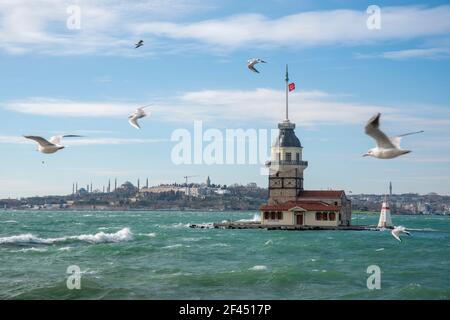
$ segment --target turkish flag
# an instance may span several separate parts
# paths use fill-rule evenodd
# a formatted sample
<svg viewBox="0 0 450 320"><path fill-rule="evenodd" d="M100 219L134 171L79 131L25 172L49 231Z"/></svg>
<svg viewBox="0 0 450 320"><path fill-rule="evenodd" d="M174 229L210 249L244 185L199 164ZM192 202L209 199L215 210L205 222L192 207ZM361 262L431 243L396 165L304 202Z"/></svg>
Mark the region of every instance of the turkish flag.
<svg viewBox="0 0 450 320"><path fill-rule="evenodd" d="M295 91L295 83L290 83L288 86L289 92L293 91L294 89Z"/></svg>

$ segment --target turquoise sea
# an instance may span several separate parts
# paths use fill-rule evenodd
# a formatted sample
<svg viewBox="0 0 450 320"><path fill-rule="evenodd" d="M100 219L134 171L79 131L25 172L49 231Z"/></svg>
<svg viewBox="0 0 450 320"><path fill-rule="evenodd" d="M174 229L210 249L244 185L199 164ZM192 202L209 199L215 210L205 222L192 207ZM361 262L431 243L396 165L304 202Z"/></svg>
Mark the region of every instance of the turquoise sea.
<svg viewBox="0 0 450 320"><path fill-rule="evenodd" d="M450 216L393 216L394 223L414 230L411 237L403 236L403 242L396 241L388 231L286 231L195 229L189 228L188 223L208 223L230 219L252 219L255 212L172 212L132 211L128 212L4 211L0 213L0 299L272 299L450 299ZM81 274L81 290L68 290L66 269L72 265L80 266ZM367 289L367 267L375 264L381 268L381 290ZM375 224L379 216L373 215L354 215L353 224Z"/></svg>

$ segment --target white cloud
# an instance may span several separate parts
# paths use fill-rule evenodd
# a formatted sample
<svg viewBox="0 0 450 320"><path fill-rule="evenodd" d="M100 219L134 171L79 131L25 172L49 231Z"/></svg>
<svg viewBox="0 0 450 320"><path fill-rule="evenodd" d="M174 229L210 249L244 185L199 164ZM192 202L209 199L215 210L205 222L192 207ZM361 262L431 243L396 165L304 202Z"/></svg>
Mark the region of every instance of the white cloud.
<svg viewBox="0 0 450 320"><path fill-rule="evenodd" d="M64 144L71 145L111 145L134 144L142 144L157 143L166 141L170 141L167 139L149 139L127 138L83 138L68 142L64 142Z"/></svg>
<svg viewBox="0 0 450 320"><path fill-rule="evenodd" d="M426 36L444 34L450 32L450 5L431 8L419 7L381 7L381 30L369 30L365 24L368 17L366 11L346 10L316 11L304 12L273 19L257 14L251 14L237 15L219 19L213 19L190 23L151 22L136 24L135 28L138 33L181 40L193 40L212 45L233 49L239 47L270 46L291 46L300 47L320 45L369 43L375 41L410 39Z"/></svg>
<svg viewBox="0 0 450 320"><path fill-rule="evenodd" d="M365 10L332 10L302 12L275 18L253 13L235 15L199 21L180 22L180 16L193 12L209 10L211 6L197 0L141 0L133 1L111 0L79 0L75 2L81 9L81 30L69 30L65 27L68 16L66 10L68 5L72 5L74 1L42 0L31 1L21 0L1 0L0 5L0 49L11 54L21 54L27 52L50 54L97 54L133 56L138 55L152 55L158 52L170 52L195 49L228 50L259 47L266 48L277 48L281 46L300 47L323 45L355 45L394 40L404 40L448 34L450 30L450 6L446 5L434 7L412 6L381 8L381 30L369 30L365 24L368 16ZM141 37L146 40L145 50L134 50L132 44Z"/></svg>
<svg viewBox="0 0 450 320"><path fill-rule="evenodd" d="M235 121L244 122L265 121L276 122L284 117L285 91L263 88L252 90L206 90L185 92L175 97L157 100L150 109L152 119L173 122L191 122L194 120L213 121ZM339 124L358 123L365 120L376 112L394 113L395 109L390 107L356 103L352 102L341 102L333 100L341 96L336 96L320 91L312 91L290 92L290 119L299 120L305 125L324 124ZM7 110L28 114L55 117L95 117L124 118L138 106L146 103L133 104L117 103L87 102L41 98L33 98L21 101L6 102L2 104Z"/></svg>
<svg viewBox="0 0 450 320"><path fill-rule="evenodd" d="M434 47L432 48L417 48L400 50L381 52L383 53L367 54L356 54L355 57L364 59L365 58L382 58L394 60L402 60L423 58L428 59L436 59L434 60L450 58L450 47Z"/></svg>
<svg viewBox="0 0 450 320"><path fill-rule="evenodd" d="M115 0L79 0L75 1L65 0L1 0L0 5L0 49L12 54L19 54L30 52L48 54L79 54L92 53L133 55L137 53L132 47L137 35L130 28L131 22L159 18L172 18L200 8L197 0L137 0L133 1ZM65 26L70 15L66 10L70 5L78 5L81 10L81 30L70 30ZM151 45L151 41L148 41L147 46Z"/></svg>
<svg viewBox="0 0 450 320"><path fill-rule="evenodd" d="M417 49L412 49L393 51L383 52L382 57L390 59L397 60L416 58L428 58L437 59L441 58L450 57L450 48L421 48Z"/></svg>
<svg viewBox="0 0 450 320"><path fill-rule="evenodd" d="M195 120L201 120L216 125L227 125L231 124L250 125L258 122L273 123L284 119L285 113L285 91L266 88L258 88L253 90L210 90L188 91L172 97L157 97L152 102L149 118L154 122L191 123ZM398 135L404 130L422 130L447 135L450 122L450 113L447 107L428 105L415 106L370 104L362 102L355 102L355 98L344 95L327 93L319 90L289 92L289 118L293 121L309 127L320 125L338 125L355 124L362 125L374 114L380 111L383 115L383 123L388 127L395 122L395 130ZM16 112L33 115L60 118L70 117L75 118L96 117L118 119L125 122L129 114L138 106L148 104L150 101L133 102L133 103L63 100L47 98L31 98L25 100L0 103L5 109ZM93 132L87 132L88 137Z"/></svg>
<svg viewBox="0 0 450 320"><path fill-rule="evenodd" d="M209 90L189 92L181 95L170 108L171 112L170 118L181 121L192 120L212 120L216 119L241 122L250 121L278 121L284 118L285 94L282 90L259 88L258 89L245 91L241 90ZM301 121L303 125L326 124L344 124L361 122L377 111L392 112L393 108L347 102L339 102L332 100L336 97L321 91L302 91L289 93L290 110L289 115L290 119Z"/></svg>
<svg viewBox="0 0 450 320"><path fill-rule="evenodd" d="M32 98L27 100L7 102L3 104L6 109L22 113L29 114L60 117L62 116L67 117L123 117L128 115L137 107L130 104L120 103L108 103L88 102L84 102L46 98Z"/></svg>
<svg viewBox="0 0 450 320"><path fill-rule="evenodd" d="M82 138L73 138L64 140L62 144L65 145L111 145L134 144L142 144L157 143L165 141L169 141L164 139L149 139L127 138L113 138L93 137L91 138L87 137ZM20 136L12 136L4 135L0 137L0 144L35 144L35 142Z"/></svg>

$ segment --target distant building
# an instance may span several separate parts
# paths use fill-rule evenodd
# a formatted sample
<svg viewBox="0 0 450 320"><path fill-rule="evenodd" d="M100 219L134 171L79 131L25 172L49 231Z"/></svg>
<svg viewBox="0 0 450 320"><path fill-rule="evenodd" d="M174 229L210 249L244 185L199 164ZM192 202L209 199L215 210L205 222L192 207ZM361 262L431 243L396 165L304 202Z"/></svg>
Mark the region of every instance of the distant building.
<svg viewBox="0 0 450 320"><path fill-rule="evenodd" d="M225 189L216 189L215 188L214 193L220 195L230 194L231 192L229 190Z"/></svg>
<svg viewBox="0 0 450 320"><path fill-rule="evenodd" d="M209 175L206 180L206 186L209 187L211 186L211 181Z"/></svg>
<svg viewBox="0 0 450 320"><path fill-rule="evenodd" d="M278 137L271 149L271 159L267 164L269 171L269 198L268 203L260 207L262 224L277 225L333 226L348 226L351 222L351 202L346 196L344 190L329 190L325 191L315 190L304 190L303 185L304 181L303 174L309 163L302 160L302 146L294 131L296 125L288 120L288 92L286 88L286 120L278 124L279 132ZM288 75L286 69L286 86L288 86Z"/></svg>
<svg viewBox="0 0 450 320"><path fill-rule="evenodd" d="M156 186L147 188L143 188L138 191L142 194L161 193L172 192L176 192L185 193L185 188L183 187L172 185L159 185L161 186Z"/></svg>

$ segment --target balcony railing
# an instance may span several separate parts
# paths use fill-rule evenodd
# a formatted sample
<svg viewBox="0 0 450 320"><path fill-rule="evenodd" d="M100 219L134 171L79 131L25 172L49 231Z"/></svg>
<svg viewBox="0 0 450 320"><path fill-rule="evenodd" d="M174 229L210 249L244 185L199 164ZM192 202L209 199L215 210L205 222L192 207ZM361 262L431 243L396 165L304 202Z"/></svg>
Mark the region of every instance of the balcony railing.
<svg viewBox="0 0 450 320"><path fill-rule="evenodd" d="M266 166L277 165L291 165L304 166L308 166L308 162L307 161L293 160L280 160L278 161L268 161L266 162Z"/></svg>

